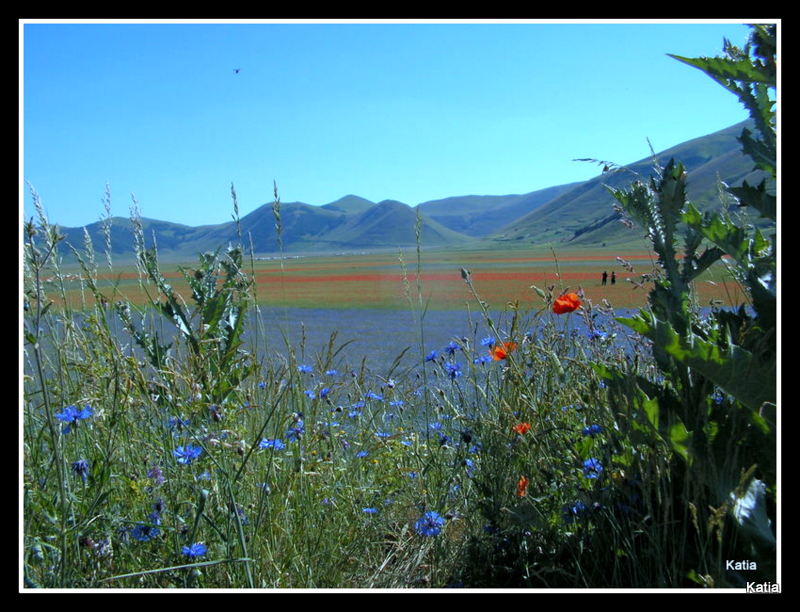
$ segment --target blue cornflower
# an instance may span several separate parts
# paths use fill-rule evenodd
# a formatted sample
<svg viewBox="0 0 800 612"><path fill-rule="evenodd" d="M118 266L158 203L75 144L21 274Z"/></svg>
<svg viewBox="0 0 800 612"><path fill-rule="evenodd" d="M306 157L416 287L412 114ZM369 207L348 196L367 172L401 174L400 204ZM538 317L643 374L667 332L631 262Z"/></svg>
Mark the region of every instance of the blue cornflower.
<svg viewBox="0 0 800 612"><path fill-rule="evenodd" d="M414 471L410 471L412 472L408 472L407 476L412 479L416 479L418 477L418 473Z"/></svg>
<svg viewBox="0 0 800 612"><path fill-rule="evenodd" d="M565 506L563 509L563 518L566 523L573 523L574 521L583 519L588 511L588 509L582 502L578 501L573 506Z"/></svg>
<svg viewBox="0 0 800 612"><path fill-rule="evenodd" d="M378 401L382 401L383 397L382 396L371 391L366 394L366 398L369 399Z"/></svg>
<svg viewBox="0 0 800 612"><path fill-rule="evenodd" d="M364 408L366 404L365 403L364 401L359 401L351 405L351 408L355 409L359 409Z"/></svg>
<svg viewBox="0 0 800 612"><path fill-rule="evenodd" d="M285 434L288 441L293 442L298 440L304 433L304 425L302 419L296 423L294 427L288 428Z"/></svg>
<svg viewBox="0 0 800 612"><path fill-rule="evenodd" d="M476 365L482 365L486 363L490 362L494 359L489 355L482 355L473 359L473 363Z"/></svg>
<svg viewBox="0 0 800 612"><path fill-rule="evenodd" d="M452 380L462 375L461 369L459 363L448 363L444 365L448 375Z"/></svg>
<svg viewBox="0 0 800 612"><path fill-rule="evenodd" d="M582 433L585 436L589 436L593 437L598 434L602 432L603 428L598 424L594 424L583 428Z"/></svg>
<svg viewBox="0 0 800 612"><path fill-rule="evenodd" d="M84 459L80 459L72 463L71 468L73 472L77 475L81 477L84 483L86 482L89 470L89 462Z"/></svg>
<svg viewBox="0 0 800 612"><path fill-rule="evenodd" d="M312 389L308 389L310 390L305 390L304 393L306 396L313 399L316 398L316 392Z"/></svg>
<svg viewBox="0 0 800 612"><path fill-rule="evenodd" d="M607 338L607 333L599 330L592 330L585 335L591 340L599 339L601 340Z"/></svg>
<svg viewBox="0 0 800 612"><path fill-rule="evenodd" d="M202 448L197 446L189 445L184 446L179 446L172 452L177 459L178 463L186 465L190 464L202 454Z"/></svg>
<svg viewBox="0 0 800 612"><path fill-rule="evenodd" d="M335 369L330 369L325 372L326 375L330 376L334 376L338 374L338 371Z"/></svg>
<svg viewBox="0 0 800 612"><path fill-rule="evenodd" d="M416 521L415 526L417 533L424 536L435 536L440 534L446 520L437 513L433 511L429 511Z"/></svg>
<svg viewBox="0 0 800 612"><path fill-rule="evenodd" d="M392 400L389 405L395 407L399 407L404 405L404 401L402 400Z"/></svg>
<svg viewBox="0 0 800 612"><path fill-rule="evenodd" d="M434 431L439 431L443 429L443 424L437 421L429 424L429 429L433 430Z"/></svg>
<svg viewBox="0 0 800 612"><path fill-rule="evenodd" d="M160 532L159 528L152 525L143 523L138 523L131 531L132 538L143 542L148 541L158 536Z"/></svg>
<svg viewBox="0 0 800 612"><path fill-rule="evenodd" d="M258 383L258 387L261 389L265 389L267 385L266 382L262 381Z"/></svg>
<svg viewBox="0 0 800 612"><path fill-rule="evenodd" d="M311 373L313 372L313 368L311 366L303 364L304 365L301 365L297 366L297 370L302 373Z"/></svg>
<svg viewBox="0 0 800 612"><path fill-rule="evenodd" d="M480 343L482 346L487 347L491 347L496 343L496 339L492 336L488 336L488 337L483 338Z"/></svg>
<svg viewBox="0 0 800 612"><path fill-rule="evenodd" d="M585 477L591 479L597 479L604 468L596 458L591 458L584 461L583 466L583 470Z"/></svg>
<svg viewBox="0 0 800 612"><path fill-rule="evenodd" d="M460 348L458 344L453 341L450 341L446 347L444 349L445 352L450 355L454 355L456 351Z"/></svg>
<svg viewBox="0 0 800 612"><path fill-rule="evenodd" d="M153 465L147 473L148 478L152 480L154 485L159 485L164 483L165 479L161 470L159 466Z"/></svg>
<svg viewBox="0 0 800 612"><path fill-rule="evenodd" d="M359 410L352 410L346 415L350 418L354 418L358 417L361 413Z"/></svg>
<svg viewBox="0 0 800 612"><path fill-rule="evenodd" d="M279 439L262 439L259 445L260 448L265 449L282 450L286 448L286 445Z"/></svg>
<svg viewBox="0 0 800 612"><path fill-rule="evenodd" d="M438 353L434 350L435 351L431 351L425 358L426 363L427 362L429 361L433 361L438 357Z"/></svg>
<svg viewBox="0 0 800 612"><path fill-rule="evenodd" d="M328 395L330 392L330 388L326 387L325 387L320 390L319 395L320 398L325 399Z"/></svg>
<svg viewBox="0 0 800 612"><path fill-rule="evenodd" d="M377 508L371 507L366 507L362 509L363 512L367 514L374 514L378 513L378 512Z"/></svg>
<svg viewBox="0 0 800 612"><path fill-rule="evenodd" d="M207 547L204 543L200 542L191 545L182 547L182 554L190 559L191 559L203 556L207 553Z"/></svg>
<svg viewBox="0 0 800 612"><path fill-rule="evenodd" d="M75 405L71 405L64 408L63 412L54 415L57 419L68 424L62 429L62 433L66 434L70 433L72 426L77 426L79 420L90 418L93 414L92 408L87 405L82 409L78 409Z"/></svg>
<svg viewBox="0 0 800 612"><path fill-rule="evenodd" d="M375 433L376 436L382 438L387 438L391 436L391 434L387 432L384 432L380 431Z"/></svg>
<svg viewBox="0 0 800 612"><path fill-rule="evenodd" d="M356 457L360 458L364 458L368 456L369 454L370 453L366 450L362 450L356 453Z"/></svg>

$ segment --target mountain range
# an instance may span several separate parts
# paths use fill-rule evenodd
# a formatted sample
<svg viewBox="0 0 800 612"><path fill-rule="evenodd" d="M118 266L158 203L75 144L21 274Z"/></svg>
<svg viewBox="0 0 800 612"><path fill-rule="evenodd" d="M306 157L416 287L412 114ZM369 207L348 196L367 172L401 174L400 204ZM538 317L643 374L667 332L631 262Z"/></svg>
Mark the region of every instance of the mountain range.
<svg viewBox="0 0 800 612"><path fill-rule="evenodd" d="M280 241L272 201L239 219L215 225L191 226L141 217L147 247L155 243L162 258L194 258L198 252L213 250L238 241L238 236L259 255L365 251L416 245L418 231L422 247L460 247L542 245L600 246L606 244L621 244L641 237L641 232L626 229L613 209L614 200L604 186L624 187L637 178L647 178L653 174L653 155L622 167L590 159L607 167L590 180L554 186L524 194L455 196L418 204L420 223L417 229L417 213L412 206L391 199L375 203L353 194L321 206L293 202L280 204ZM655 158L663 165L670 159L682 162L688 172L688 198L703 210L720 207L719 180L733 187L747 180L751 185L759 182L764 174L754 170L752 161L741 153L741 146L737 139L750 122L743 122L720 131L685 142L656 154ZM129 218L111 217L111 252L118 257L133 256L133 224ZM83 247L85 230L89 235L96 250L104 251L106 242L101 221L80 228L60 228L67 242L80 251Z"/></svg>

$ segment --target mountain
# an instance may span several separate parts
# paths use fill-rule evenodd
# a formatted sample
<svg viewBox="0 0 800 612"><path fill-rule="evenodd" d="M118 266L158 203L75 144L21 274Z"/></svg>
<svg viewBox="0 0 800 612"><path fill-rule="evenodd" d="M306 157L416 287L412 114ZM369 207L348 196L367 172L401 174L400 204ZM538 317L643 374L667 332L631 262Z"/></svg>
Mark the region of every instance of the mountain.
<svg viewBox="0 0 800 612"><path fill-rule="evenodd" d="M320 207L294 201L280 204L280 241L272 203L264 204L238 221L196 227L145 218L141 219L147 248L156 244L162 258L194 258L198 252L213 250L240 240L258 254L369 250L416 245L417 212L420 216L420 238L423 247L542 244L596 245L638 241L642 232L626 230L613 208L614 200L605 186L626 187L635 179L646 179L653 174L653 158L648 157L623 167L615 167L587 181L554 186L524 194L502 195L464 195L423 202L415 209L401 202L388 199L377 203L352 194ZM733 187L746 180L751 184L759 183L764 173L754 171L752 161L741 153L738 137L749 122L742 122L729 128L679 144L655 155L662 165L673 158L687 168L689 198L703 210L720 207L718 179ZM132 257L134 243L131 219L111 218L110 232L111 252L118 258ZM84 249L84 232L88 233L96 251L104 252L106 240L102 224L98 221L83 228L60 228L67 242L79 251Z"/></svg>
<svg viewBox="0 0 800 612"><path fill-rule="evenodd" d="M519 218L579 184L573 183L548 188L520 195L493 196L489 195L479 196L474 195L449 197L444 199L429 201L419 204L420 210L430 218L450 229L474 237L483 237L491 234L500 229L512 219Z"/></svg>
<svg viewBox="0 0 800 612"><path fill-rule="evenodd" d="M615 169L575 186L524 216L510 222L490 237L493 241L523 241L531 243L568 243L576 245L589 245L610 242L630 241L632 233L621 224L612 207L615 201L604 185L616 188L627 187L635 179L646 179L653 174L653 158L647 157L623 168ZM687 172L687 197L702 210L720 208L718 178L732 186L739 185L745 179L751 184L757 184L766 175L753 169L753 160L741 153L741 146L737 139L744 127L753 127L748 120L714 133L679 144L655 155L663 166L671 159L682 162ZM642 233L637 229L637 237Z"/></svg>

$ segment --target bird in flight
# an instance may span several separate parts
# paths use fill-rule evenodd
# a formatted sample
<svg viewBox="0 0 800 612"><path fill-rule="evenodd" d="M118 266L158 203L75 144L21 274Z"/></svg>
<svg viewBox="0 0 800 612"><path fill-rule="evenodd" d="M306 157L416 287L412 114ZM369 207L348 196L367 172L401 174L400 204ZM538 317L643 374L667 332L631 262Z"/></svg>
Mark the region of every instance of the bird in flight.
<svg viewBox="0 0 800 612"><path fill-rule="evenodd" d="M241 69L239 68L235 68L234 71L235 74L238 74L239 73Z"/></svg>

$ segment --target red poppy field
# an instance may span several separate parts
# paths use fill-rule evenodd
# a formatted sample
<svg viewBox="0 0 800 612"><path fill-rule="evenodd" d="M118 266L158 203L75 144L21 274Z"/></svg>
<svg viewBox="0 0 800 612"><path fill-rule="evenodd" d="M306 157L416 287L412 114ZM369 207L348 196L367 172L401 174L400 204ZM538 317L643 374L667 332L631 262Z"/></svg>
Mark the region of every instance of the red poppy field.
<svg viewBox="0 0 800 612"><path fill-rule="evenodd" d="M648 290L642 284L642 275L652 272L655 265L652 254L644 251L567 251L560 253L533 252L530 256L504 254L491 250L457 251L423 251L419 277L415 253L378 253L341 256L315 255L284 260L256 260L252 272L256 281L257 299L262 305L301 307L407 309L411 299L415 307L419 305L419 291L428 309L460 309L475 302L474 296L462 277L461 268L469 270L473 286L481 299L494 308L503 308L507 303L516 302L525 307L538 307L543 302L532 286L560 295L564 293L578 293L582 298L596 304L606 300L612 307L625 308L643 306ZM697 284L700 303L706 306L712 299L727 305L740 304L745 296L721 264L706 272ZM116 273L100 275L106 290L115 285L122 296L140 304L147 300L137 281L137 274L129 268ZM188 300L189 294L181 273L164 265L164 276ZM67 292L73 306L80 307L81 295L77 288ZM608 275L607 284L601 284L604 270ZM186 262L185 267L191 268L194 262ZM612 271L616 277L612 285Z"/></svg>

